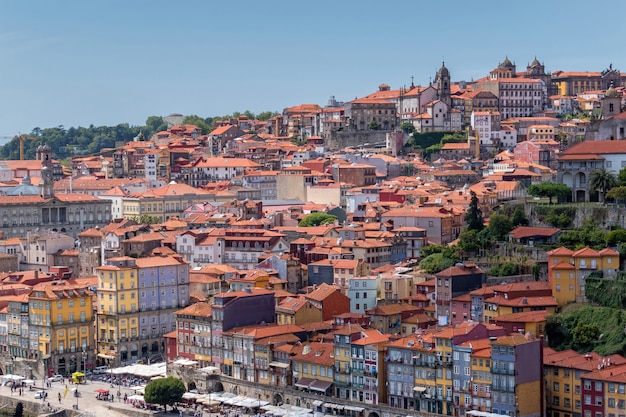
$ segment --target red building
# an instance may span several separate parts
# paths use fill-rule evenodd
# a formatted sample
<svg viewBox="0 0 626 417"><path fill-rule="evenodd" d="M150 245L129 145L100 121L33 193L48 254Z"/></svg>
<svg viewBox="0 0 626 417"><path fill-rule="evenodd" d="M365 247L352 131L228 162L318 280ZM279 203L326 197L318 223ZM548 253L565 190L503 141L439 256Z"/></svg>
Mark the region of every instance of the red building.
<svg viewBox="0 0 626 417"><path fill-rule="evenodd" d="M350 312L350 299L346 295L342 294L339 287L334 286L323 283L315 288L313 291L305 295L305 298L312 303L314 307L322 310L322 320L331 320L333 317L341 314Z"/></svg>

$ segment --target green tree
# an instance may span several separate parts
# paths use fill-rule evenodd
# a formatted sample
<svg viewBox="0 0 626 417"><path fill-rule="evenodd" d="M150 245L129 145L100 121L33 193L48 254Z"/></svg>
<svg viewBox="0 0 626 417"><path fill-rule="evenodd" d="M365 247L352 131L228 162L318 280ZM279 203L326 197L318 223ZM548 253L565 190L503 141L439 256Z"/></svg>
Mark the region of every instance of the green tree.
<svg viewBox="0 0 626 417"><path fill-rule="evenodd" d="M609 190L618 185L617 177L611 172L610 172L603 169L594 171L590 174L589 181L589 188L592 193L598 193L599 201L604 202L605 195Z"/></svg>
<svg viewBox="0 0 626 417"><path fill-rule="evenodd" d="M590 350L598 339L600 335L600 331L598 325L585 322L581 320L572 330L572 338L574 343L579 350L586 351Z"/></svg>
<svg viewBox="0 0 626 417"><path fill-rule="evenodd" d="M147 118L145 123L148 130L145 135L149 138L154 134L163 131L167 130L167 122L160 116L151 116Z"/></svg>
<svg viewBox="0 0 626 417"><path fill-rule="evenodd" d="M619 171L619 172L616 178L618 183L617 185L620 186L626 186L626 166Z"/></svg>
<svg viewBox="0 0 626 417"><path fill-rule="evenodd" d="M329 224L334 222L337 218L336 216L332 215L322 212L314 212L306 216L299 222L298 226L305 227L318 226L322 224Z"/></svg>
<svg viewBox="0 0 626 417"><path fill-rule="evenodd" d="M478 231L474 230L464 229L459 236L459 240L457 245L460 250L469 255L475 254L482 246L481 241L478 235Z"/></svg>
<svg viewBox="0 0 626 417"><path fill-rule="evenodd" d="M467 224L467 230L475 230L479 231L484 228L482 212L478 205L478 199L476 194L474 191L470 191L471 198L470 203L468 209L466 213L465 220Z"/></svg>
<svg viewBox="0 0 626 417"><path fill-rule="evenodd" d="M173 405L182 400L182 397L186 390L184 383L179 379L172 377L153 380L145 387L144 396L146 403L158 404L163 406L166 412L167 405Z"/></svg>
<svg viewBox="0 0 626 417"><path fill-rule="evenodd" d="M509 217L499 213L495 213L490 216L489 221L487 228L487 232L493 239L501 241L505 239L508 234L513 228L511 220Z"/></svg>
<svg viewBox="0 0 626 417"><path fill-rule="evenodd" d="M404 133L409 134L413 134L415 131L415 126L410 122L403 122L400 127L400 128Z"/></svg>
<svg viewBox="0 0 626 417"><path fill-rule="evenodd" d="M157 224L161 222L160 218L146 214L142 214L141 216L134 216L131 220L137 223L138 224L146 225Z"/></svg>
<svg viewBox="0 0 626 417"><path fill-rule="evenodd" d="M622 229L617 229L619 230L614 230L607 233L605 237L606 244L609 246L614 246L620 243L626 243L626 230Z"/></svg>
<svg viewBox="0 0 626 417"><path fill-rule="evenodd" d="M512 225L513 227L522 226L527 226L528 224L528 219L525 212L524 207L523 205L517 205L514 210L511 222L512 220Z"/></svg>
<svg viewBox="0 0 626 417"><path fill-rule="evenodd" d="M626 186L622 185L611 188L606 194L605 197L610 200L614 200L618 202L622 202L626 201ZM622 172L621 170L620 173Z"/></svg>
<svg viewBox="0 0 626 417"><path fill-rule="evenodd" d="M189 115L191 116L186 116L183 120L183 124L195 125L196 126L201 129L203 135L210 133L211 129L209 125L206 123L204 119L196 115Z"/></svg>
<svg viewBox="0 0 626 417"><path fill-rule="evenodd" d="M379 126L378 122L374 121L373 121L368 124L368 130L379 130Z"/></svg>
<svg viewBox="0 0 626 417"><path fill-rule="evenodd" d="M435 253L421 260L418 266L425 271L430 274L434 274L454 265L458 261L458 257L447 257L442 253Z"/></svg>
<svg viewBox="0 0 626 417"><path fill-rule="evenodd" d="M528 187L527 192L529 195L537 197L548 197L551 205L552 203L552 199L556 197L557 198L571 196L571 189L567 185L558 183L547 182L543 182L543 183L532 185Z"/></svg>

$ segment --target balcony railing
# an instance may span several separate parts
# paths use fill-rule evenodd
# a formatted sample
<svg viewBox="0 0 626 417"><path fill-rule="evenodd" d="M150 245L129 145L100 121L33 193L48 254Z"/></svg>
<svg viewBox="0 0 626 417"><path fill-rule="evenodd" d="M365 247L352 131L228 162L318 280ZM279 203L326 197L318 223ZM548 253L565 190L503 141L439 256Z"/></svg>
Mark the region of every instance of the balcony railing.
<svg viewBox="0 0 626 417"><path fill-rule="evenodd" d="M515 375L516 373L517 372L513 369L508 369L496 368L495 367L491 369L492 374L511 375Z"/></svg>

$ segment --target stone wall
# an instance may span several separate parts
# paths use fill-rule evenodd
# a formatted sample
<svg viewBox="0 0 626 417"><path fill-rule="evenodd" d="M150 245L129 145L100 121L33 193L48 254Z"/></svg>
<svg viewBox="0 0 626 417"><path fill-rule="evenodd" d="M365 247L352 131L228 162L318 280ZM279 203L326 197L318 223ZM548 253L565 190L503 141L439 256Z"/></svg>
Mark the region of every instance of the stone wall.
<svg viewBox="0 0 626 417"><path fill-rule="evenodd" d="M385 144L387 131L358 131L347 130L334 132L332 134L325 138L325 145L333 149L340 149L346 147L354 147L365 146L365 144L370 144L368 146L378 143Z"/></svg>

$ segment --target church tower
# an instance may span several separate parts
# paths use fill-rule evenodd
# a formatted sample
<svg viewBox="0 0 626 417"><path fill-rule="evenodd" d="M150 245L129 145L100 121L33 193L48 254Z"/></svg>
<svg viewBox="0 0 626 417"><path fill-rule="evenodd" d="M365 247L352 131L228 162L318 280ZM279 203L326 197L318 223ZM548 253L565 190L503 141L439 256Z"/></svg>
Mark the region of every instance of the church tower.
<svg viewBox="0 0 626 417"><path fill-rule="evenodd" d="M54 194L53 187L54 187L53 174L52 169L44 165L41 170L40 196L45 199L53 198Z"/></svg>
<svg viewBox="0 0 626 417"><path fill-rule="evenodd" d="M447 104L448 108L452 107L451 106L451 95L450 91L451 87L450 75L448 70L445 66L443 62L441 68L437 71L435 79L435 86L437 90L439 100Z"/></svg>

